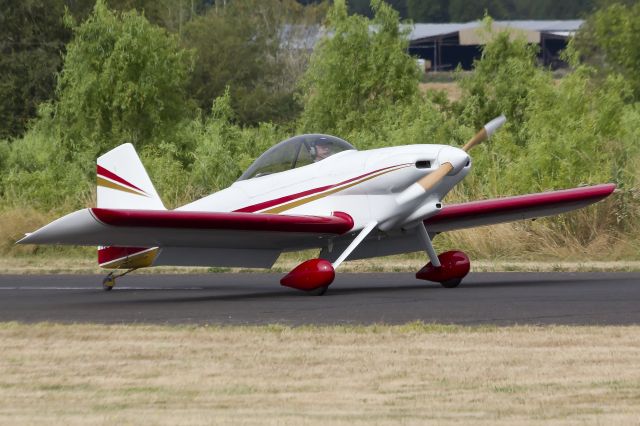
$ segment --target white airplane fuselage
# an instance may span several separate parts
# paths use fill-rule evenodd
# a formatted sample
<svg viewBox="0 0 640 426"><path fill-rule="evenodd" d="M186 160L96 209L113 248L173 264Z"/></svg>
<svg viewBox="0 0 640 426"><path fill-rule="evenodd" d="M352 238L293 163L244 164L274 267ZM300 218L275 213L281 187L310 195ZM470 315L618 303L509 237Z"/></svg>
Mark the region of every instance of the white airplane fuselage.
<svg viewBox="0 0 640 426"><path fill-rule="evenodd" d="M236 182L227 188L177 209L191 211L232 211L304 215L323 215L330 216L333 212L340 211L348 213L354 220L354 230L361 229L373 220L379 224L380 229L387 230L403 227L436 214L441 207L440 200L470 171L471 162L465 151L445 145L424 144L390 147L364 151L348 150L307 166ZM406 203L399 203L396 199L398 194L446 161L454 163L454 170L429 192Z"/></svg>

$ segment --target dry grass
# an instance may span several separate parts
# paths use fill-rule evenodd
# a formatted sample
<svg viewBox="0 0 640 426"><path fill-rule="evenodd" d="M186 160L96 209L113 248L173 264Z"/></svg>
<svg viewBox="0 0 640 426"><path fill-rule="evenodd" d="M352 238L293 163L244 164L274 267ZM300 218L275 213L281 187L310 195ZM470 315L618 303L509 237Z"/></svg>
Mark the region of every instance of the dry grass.
<svg viewBox="0 0 640 426"><path fill-rule="evenodd" d="M456 82L429 82L427 83L420 83L419 86L420 91L424 93L429 90L444 91L448 99L452 102L460 100L462 92L459 86Z"/></svg>
<svg viewBox="0 0 640 426"><path fill-rule="evenodd" d="M497 260L471 260L471 272L500 272L511 271L534 272L631 272L640 271L640 261L539 261ZM0 274L105 274L109 271L98 266L94 256L81 258L77 257L47 257L27 256L25 257L0 257ZM340 266L339 273L394 272L414 273L424 266L427 260L423 253L405 255L345 262ZM199 274L210 273L263 272L286 273L305 260L318 254L306 256L300 253L286 254L282 256L271 270L259 269L194 267L164 267L144 268L136 271L135 274L153 274L194 273Z"/></svg>
<svg viewBox="0 0 640 426"><path fill-rule="evenodd" d="M25 233L32 231L45 224L52 219L47 215L32 209L11 209L0 212L0 253L27 254L33 254L35 250L35 246L14 246L15 242L24 236Z"/></svg>
<svg viewBox="0 0 640 426"><path fill-rule="evenodd" d="M449 232L436 238L434 242L437 248L443 251L455 248L463 250L473 259L489 259L503 261L564 262L599 262L636 261L639 256L638 241L631 235L616 235L608 231L594 232L589 240L583 241L569 233L556 231L546 220L541 223L519 222L501 224Z"/></svg>
<svg viewBox="0 0 640 426"><path fill-rule="evenodd" d="M543 327L476 328L415 324L396 326L293 328L277 326L257 327L186 327L67 325L1 323L0 372L0 424L123 424L202 424L206 423L275 424L423 424L428 421L440 424L637 424L640 419L640 327Z"/></svg>

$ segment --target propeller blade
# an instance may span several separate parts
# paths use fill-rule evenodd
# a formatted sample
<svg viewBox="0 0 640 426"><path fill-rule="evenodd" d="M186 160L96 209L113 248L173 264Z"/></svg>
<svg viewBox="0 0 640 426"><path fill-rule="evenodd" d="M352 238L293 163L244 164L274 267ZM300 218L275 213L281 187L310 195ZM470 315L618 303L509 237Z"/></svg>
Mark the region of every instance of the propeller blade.
<svg viewBox="0 0 640 426"><path fill-rule="evenodd" d="M445 176L453 170L453 164L446 162L439 166L439 168L419 180L400 193L396 199L397 203L403 204L416 198L424 194L439 183Z"/></svg>
<svg viewBox="0 0 640 426"><path fill-rule="evenodd" d="M506 122L506 117L502 115L494 119L489 122L464 145L462 149L467 152L475 146L488 139Z"/></svg>
<svg viewBox="0 0 640 426"><path fill-rule="evenodd" d="M440 167L433 172L420 179L417 183L423 188L425 192L436 186L445 176L453 170L453 166L450 162L446 162L442 164L441 163Z"/></svg>

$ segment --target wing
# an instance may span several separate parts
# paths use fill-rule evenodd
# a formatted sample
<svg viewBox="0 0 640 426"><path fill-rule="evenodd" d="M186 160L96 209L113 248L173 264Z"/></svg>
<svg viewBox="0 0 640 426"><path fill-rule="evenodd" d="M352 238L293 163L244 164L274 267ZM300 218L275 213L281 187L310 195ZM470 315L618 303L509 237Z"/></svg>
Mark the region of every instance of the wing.
<svg viewBox="0 0 640 426"><path fill-rule="evenodd" d="M594 186L500 198L448 205L443 208L440 213L424 221L428 231L435 233L459 229L548 216L581 208L601 200L610 195L616 188L616 184L603 184Z"/></svg>
<svg viewBox="0 0 640 426"><path fill-rule="evenodd" d="M424 221L427 230L432 234L459 229L547 216L574 210L592 204L609 196L617 188L612 183L594 186L492 199L449 205L444 207L439 214ZM399 254L424 250L414 227L401 234L373 235L357 247L348 258L352 260ZM344 237L335 237L331 250L325 247L319 256L333 261L347 247L352 239Z"/></svg>
<svg viewBox="0 0 640 426"><path fill-rule="evenodd" d="M173 247L245 249L293 249L307 246L311 240L317 245L317 240L343 234L351 229L354 223L351 217L345 213L335 212L333 216L301 216L247 213L242 213L142 210L130 210L90 208L77 211L63 217L24 237L19 243L34 244L59 244L99 246L142 247Z"/></svg>

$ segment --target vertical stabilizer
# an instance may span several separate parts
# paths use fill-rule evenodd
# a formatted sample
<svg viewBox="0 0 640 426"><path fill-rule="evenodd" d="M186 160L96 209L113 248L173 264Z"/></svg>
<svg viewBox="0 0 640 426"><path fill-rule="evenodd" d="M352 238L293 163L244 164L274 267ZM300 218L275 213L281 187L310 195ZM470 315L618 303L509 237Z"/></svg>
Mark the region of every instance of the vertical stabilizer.
<svg viewBox="0 0 640 426"><path fill-rule="evenodd" d="M108 152L97 159L97 208L149 210L166 210L138 156L132 144L128 143L119 146Z"/></svg>

